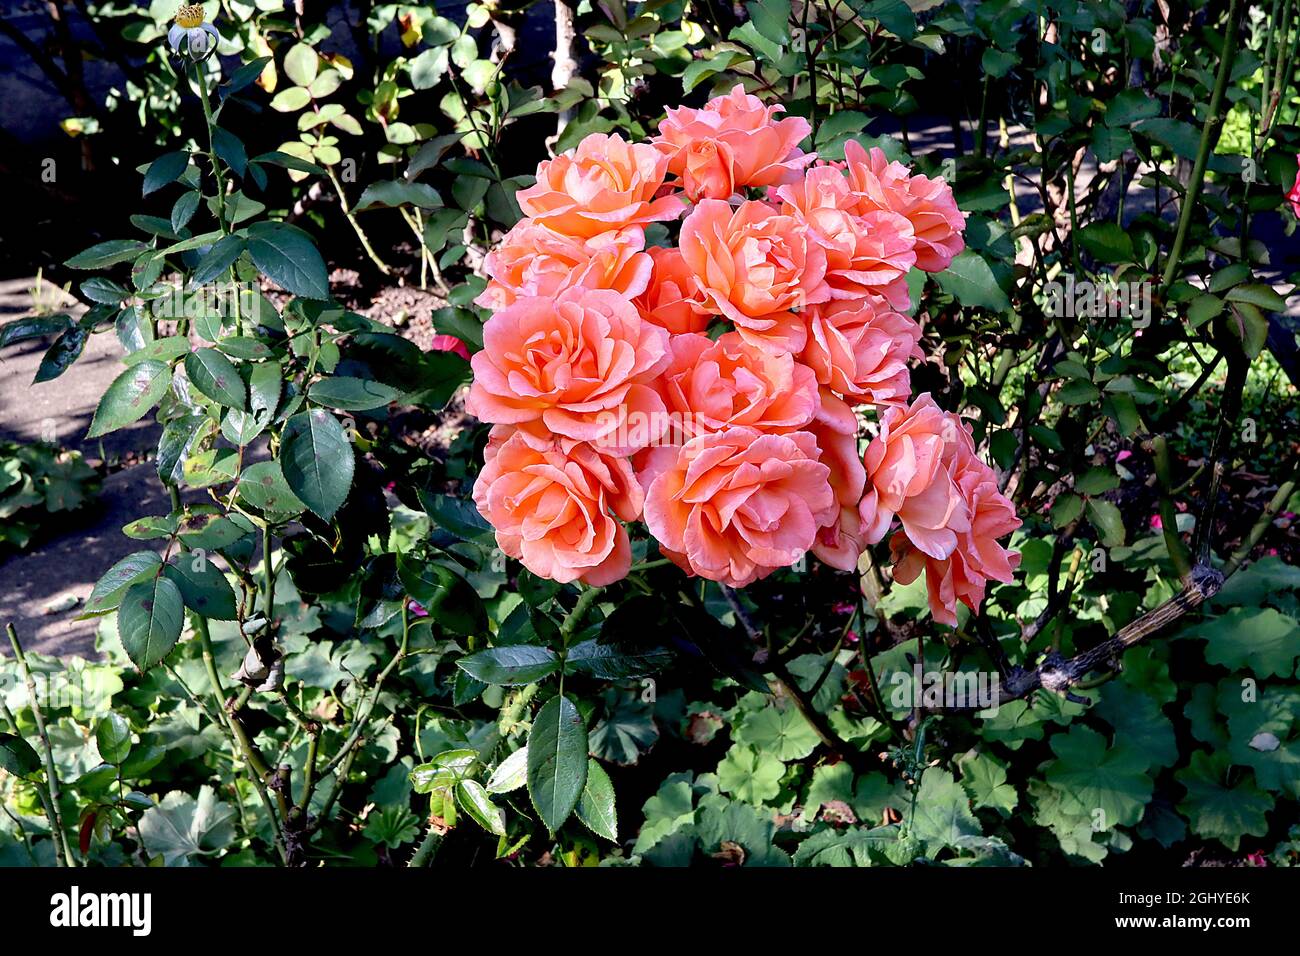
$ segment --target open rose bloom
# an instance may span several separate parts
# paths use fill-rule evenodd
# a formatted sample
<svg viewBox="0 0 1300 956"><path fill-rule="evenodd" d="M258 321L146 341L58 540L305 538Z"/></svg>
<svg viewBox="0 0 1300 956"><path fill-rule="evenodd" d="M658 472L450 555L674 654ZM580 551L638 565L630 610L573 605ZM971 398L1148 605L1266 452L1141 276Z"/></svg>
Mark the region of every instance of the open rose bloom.
<svg viewBox="0 0 1300 956"><path fill-rule="evenodd" d="M941 272L963 248L964 219L946 182L917 175L877 150L849 142L842 162L826 162L804 149L810 124L736 88L700 107L671 109L651 143L630 143L616 135L592 134L574 149L539 165L535 184L517 195L524 216L484 261L489 281L476 303L494 312L484 328L484 349L473 356L469 412L494 425L473 497L503 550L537 574L562 582L609 585L630 573L633 538L650 534L663 554L687 573L739 588L811 556L839 570L854 572L865 549L887 539L899 582L925 575L934 619L955 626L957 604L979 607L989 581L1008 582L1020 558L998 542L1020 524L960 418L924 395L912 400L909 363L923 358L921 328L913 318L907 278L910 271Z"/></svg>

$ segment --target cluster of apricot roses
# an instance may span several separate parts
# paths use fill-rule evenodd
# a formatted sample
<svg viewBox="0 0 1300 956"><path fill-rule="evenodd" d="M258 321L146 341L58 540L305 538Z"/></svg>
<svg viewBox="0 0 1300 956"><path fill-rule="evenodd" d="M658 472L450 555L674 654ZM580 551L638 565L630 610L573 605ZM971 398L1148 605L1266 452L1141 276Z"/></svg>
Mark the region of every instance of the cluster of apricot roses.
<svg viewBox="0 0 1300 956"><path fill-rule="evenodd" d="M490 281L476 302L495 311L484 329L484 349L473 356L469 411L493 427L473 497L505 552L548 579L605 585L628 574L632 550L624 522L643 520L663 553L688 573L742 587L811 553L835 568L853 570L866 545L882 540L897 516L902 528L891 541L900 581L926 571L936 618L953 623L956 600L978 605L987 579L1008 580L1016 560L995 541L1020 524L959 419L922 396L910 405L909 359L920 356L921 328L909 315L908 270L940 271L962 250L964 220L948 187L850 141L842 163L822 161L797 146L811 130L801 117L784 118L739 87L699 109L671 109L652 143L628 143L617 135L591 134L573 150L539 165L536 184L517 195L525 217L485 260ZM857 406L881 409L878 435L861 456ZM675 245L667 225L682 219Z"/></svg>

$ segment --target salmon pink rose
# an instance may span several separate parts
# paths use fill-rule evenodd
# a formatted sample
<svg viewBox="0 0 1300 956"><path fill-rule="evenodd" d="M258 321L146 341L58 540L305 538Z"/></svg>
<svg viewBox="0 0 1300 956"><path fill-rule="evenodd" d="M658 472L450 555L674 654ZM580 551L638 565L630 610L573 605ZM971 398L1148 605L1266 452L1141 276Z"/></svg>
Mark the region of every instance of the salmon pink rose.
<svg viewBox="0 0 1300 956"><path fill-rule="evenodd" d="M611 230L678 218L686 207L682 199L674 195L656 196L664 182L669 157L649 143L629 144L618 135L592 134L584 138L577 147L539 165L535 185L519 192L516 197L524 214L562 234L585 239Z"/></svg>
<svg viewBox="0 0 1300 956"><path fill-rule="evenodd" d="M904 404L910 396L909 359L923 357L918 345L922 334L919 325L909 317L892 310L882 297L869 296L854 300L837 300L812 307L808 313L808 340L800 359L815 372L819 383L839 393L851 402L878 405Z"/></svg>
<svg viewBox="0 0 1300 956"><path fill-rule="evenodd" d="M701 334L684 334L671 337L672 360L655 384L664 400L675 434L681 442L703 433L743 425L770 432L792 431L808 425L819 407L817 383L812 370L796 361L791 354L767 351L749 343L732 331L714 341Z"/></svg>
<svg viewBox="0 0 1300 956"><path fill-rule="evenodd" d="M653 141L670 157L668 172L680 178L688 197L694 202L707 198L726 200L741 188L771 186L797 179L800 170L815 159L815 154L804 154L797 146L812 131L808 122L800 117L777 119L784 106L766 106L755 96L746 94L739 84L728 94L711 99L702 109L683 107L667 110L667 118L659 124L660 136Z"/></svg>
<svg viewBox="0 0 1300 956"><path fill-rule="evenodd" d="M632 227L608 232L583 240L557 233L534 220L524 219L508 232L497 247L486 256L484 267L491 280L474 302L493 311L503 309L523 296L552 297L569 288L611 289L628 298L640 295L649 283L653 266L651 258L643 252L645 239L643 229Z"/></svg>
<svg viewBox="0 0 1300 956"><path fill-rule="evenodd" d="M936 559L946 559L957 546L957 534L970 530L970 509L952 474L953 464L959 454L974 456L973 442L957 416L940 409L926 392L907 407L892 407L882 414L879 433L869 444L864 459L868 486L860 508L867 541L873 544L883 539L895 517L900 518L905 534L917 549Z"/></svg>
<svg viewBox="0 0 1300 956"><path fill-rule="evenodd" d="M958 545L947 559L938 560L916 548L903 530L891 538L891 551L895 564L894 579L901 584L910 584L925 570L928 600L934 620L956 627L956 602L963 602L974 612L983 602L987 581L1010 582L1021 556L1000 546L998 540L1021 526L1010 501L1000 492L992 469L972 455L961 454L955 470L955 481L971 512L970 530L958 534Z"/></svg>
<svg viewBox="0 0 1300 956"><path fill-rule="evenodd" d="M817 441L808 431L774 435L743 426L696 437L679 448L661 447L648 451L648 466L640 477L647 490L644 519L667 556L688 572L734 587L741 587L799 560L814 544L818 528L830 520L835 504L829 480L829 468L818 461Z"/></svg>
<svg viewBox="0 0 1300 956"><path fill-rule="evenodd" d="M471 359L474 377L466 405L470 413L486 422L516 424L541 420L554 434L573 439L611 444L630 452L658 437L647 430L655 424L665 425L663 401L649 384L669 362L667 331L642 319L631 303L614 291L573 288L555 298L523 297L488 320L484 327L484 348Z"/></svg>
<svg viewBox="0 0 1300 956"><path fill-rule="evenodd" d="M699 285L699 301L695 308L703 314L719 314L733 323L741 336L766 348L798 352L806 341L806 327L794 311L827 300L831 294L825 282L826 254L801 223L791 216L781 215L763 202L747 201L734 210L724 201L707 199L701 202L683 222L680 239L681 255Z"/></svg>
<svg viewBox="0 0 1300 956"><path fill-rule="evenodd" d="M564 583L580 580L594 586L606 586L628 575L631 553L628 533L618 519L629 522L639 518L645 498L628 461L589 444L549 434L538 422L519 427L500 425L493 427L485 453L485 464L474 486L474 501L481 514L494 526L499 547L535 574Z"/></svg>
<svg viewBox="0 0 1300 956"><path fill-rule="evenodd" d="M676 334L705 331L710 318L695 309L691 301L698 295L698 286L693 274L687 266L679 250L675 248L653 247L647 252L654 264L647 289L633 300L643 318Z"/></svg>
<svg viewBox="0 0 1300 956"><path fill-rule="evenodd" d="M860 203L841 170L829 165L810 169L801 182L782 186L776 192L782 203L781 211L806 224L814 240L824 249L826 258L826 281L831 299L855 299L871 294L884 296L894 309L907 309L910 299L905 277L916 261L916 244L912 225L905 217L887 209L860 209Z"/></svg>
<svg viewBox="0 0 1300 956"><path fill-rule="evenodd" d="M820 454L819 460L830 469L829 479L836 506L829 521L819 529L812 551L825 564L843 571L855 571L860 554L867 548L858 505L865 487L866 475L857 442L858 420L851 407L839 398L823 388L818 413L807 429L816 437Z"/></svg>
<svg viewBox="0 0 1300 956"><path fill-rule="evenodd" d="M963 232L966 217L958 208L950 186L943 179L931 179L922 175L911 175L903 164L889 161L880 148L866 149L851 139L845 146L847 170L852 189L859 202L858 211L863 215L872 210L892 211L910 220L915 238L917 267L928 272L943 271L964 248Z"/></svg>

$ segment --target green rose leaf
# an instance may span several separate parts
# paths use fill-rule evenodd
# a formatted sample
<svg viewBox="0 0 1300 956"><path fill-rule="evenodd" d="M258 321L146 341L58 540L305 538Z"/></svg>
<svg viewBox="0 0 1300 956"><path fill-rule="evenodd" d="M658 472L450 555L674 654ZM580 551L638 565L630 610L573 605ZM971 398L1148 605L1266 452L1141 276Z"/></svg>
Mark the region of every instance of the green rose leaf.
<svg viewBox="0 0 1300 956"><path fill-rule="evenodd" d="M346 499L352 484L355 465L353 448L343 427L333 415L320 408L297 414L289 419L283 430L280 459L285 479L296 496L314 513L326 521L330 521Z"/></svg>
<svg viewBox="0 0 1300 956"><path fill-rule="evenodd" d="M238 371L226 356L214 349L205 347L189 353L184 360L186 372L191 382L200 393L222 406L234 408L243 411L247 411L247 397L244 382Z"/></svg>
<svg viewBox="0 0 1300 956"><path fill-rule="evenodd" d="M185 151L177 151L164 154L153 161L148 168L145 174L142 189L142 195L147 196L179 178L185 171L189 163L189 154Z"/></svg>
<svg viewBox="0 0 1300 956"><path fill-rule="evenodd" d="M255 266L289 293L309 299L325 300L329 298L328 274L324 261L309 235L301 229L284 223L263 221L254 224L248 228L248 252Z"/></svg>
<svg viewBox="0 0 1300 956"><path fill-rule="evenodd" d="M583 719L576 706L566 696L556 695L544 705L534 719L528 740L527 783L530 798L539 816L550 832L554 833L573 812L585 787L588 767L588 737Z"/></svg>
<svg viewBox="0 0 1300 956"><path fill-rule="evenodd" d="M154 551L137 551L126 556L114 564L96 583L84 607L85 616L103 613L117 608L124 594L129 587L156 573L163 561Z"/></svg>
<svg viewBox="0 0 1300 956"><path fill-rule="evenodd" d="M559 670L561 663L559 657L548 648L526 645L509 646L488 648L459 659L457 665L473 678L487 684L506 686L516 686L534 683Z"/></svg>
<svg viewBox="0 0 1300 956"><path fill-rule="evenodd" d="M35 750L23 738L7 733L0 733L0 769L21 778L37 773L41 768L41 761Z"/></svg>
<svg viewBox="0 0 1300 956"><path fill-rule="evenodd" d="M594 833L612 842L617 842L617 821L614 788L606 771L593 759L589 759L586 783L576 809L579 819Z"/></svg>
<svg viewBox="0 0 1300 956"><path fill-rule="evenodd" d="M234 620L236 616L237 597L225 576L213 563L197 555L181 555L177 563L167 565L163 572L178 588L185 606L204 617L220 620Z"/></svg>
<svg viewBox="0 0 1300 956"><path fill-rule="evenodd" d="M123 427L139 419L166 394L171 382L171 366L161 361L145 360L127 369L111 383L100 401L93 418L87 437L95 438Z"/></svg>
<svg viewBox="0 0 1300 956"><path fill-rule="evenodd" d="M175 646L181 634L184 610L184 604L178 586L168 577L161 575L133 585L126 591L118 611L118 631L123 648L131 660L142 673L163 660Z"/></svg>
<svg viewBox="0 0 1300 956"><path fill-rule="evenodd" d="M459 780L454 787L457 802L467 815L486 831L498 836L504 836L506 832L504 812L493 804L489 795L481 783L473 780Z"/></svg>

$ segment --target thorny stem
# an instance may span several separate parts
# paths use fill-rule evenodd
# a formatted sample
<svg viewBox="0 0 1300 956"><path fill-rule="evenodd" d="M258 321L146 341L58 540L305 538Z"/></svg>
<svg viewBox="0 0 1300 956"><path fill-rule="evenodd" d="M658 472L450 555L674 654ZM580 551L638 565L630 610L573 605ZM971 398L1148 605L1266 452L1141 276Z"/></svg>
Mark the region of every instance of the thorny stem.
<svg viewBox="0 0 1300 956"><path fill-rule="evenodd" d="M7 623L6 632L28 692L30 705L42 745L46 773L49 802L47 809L58 847L62 853L67 866L76 868L78 864L64 830L58 804L60 799L59 780L44 715L40 706L35 682L27 662L25 654L13 625ZM15 732L18 726L14 722Z"/></svg>
<svg viewBox="0 0 1300 956"><path fill-rule="evenodd" d="M868 772L870 768L865 764L862 753L840 738L822 715L815 708L799 688L797 682L784 663L775 654L771 654L767 663L777 683L785 695L789 698L825 747L860 773ZM750 639L756 641L763 641L763 636L744 610L732 588L722 584L721 589L725 599Z"/></svg>
<svg viewBox="0 0 1300 956"><path fill-rule="evenodd" d="M391 273L391 268L381 259L372 246L367 235L358 221L347 199L341 183L332 167L326 166L326 171L338 197L341 210L352 228L368 257L382 273L387 276Z"/></svg>
<svg viewBox="0 0 1300 956"><path fill-rule="evenodd" d="M1177 274L1195 210L1204 181L1208 162L1222 119L1222 109L1228 83L1237 51L1236 41L1240 0L1230 0L1227 16L1228 20L1220 62L1199 143L1191 175L1182 203L1174 242L1167 260L1159 290L1162 295L1171 286Z"/></svg>
<svg viewBox="0 0 1300 956"><path fill-rule="evenodd" d="M579 596L573 608L568 614L562 624L560 630L561 644L567 647L569 640L578 629L581 623L602 592L599 587L587 587Z"/></svg>
<svg viewBox="0 0 1300 956"><path fill-rule="evenodd" d="M407 653L409 638L409 604L403 601L402 614L402 635L399 649L380 673L370 691L358 708L351 732L338 752L321 770L321 776L329 774L345 760L357 746L376 703L382 687L387 677L404 659Z"/></svg>
<svg viewBox="0 0 1300 956"><path fill-rule="evenodd" d="M430 825L422 842L408 864L408 868L420 868L428 866L438 849L443 839L443 834L432 825Z"/></svg>
<svg viewBox="0 0 1300 956"><path fill-rule="evenodd" d="M33 784L48 818L51 822L51 832L53 836L55 848L55 866L60 867L76 865L67 861L65 855L67 849L65 838L61 826L55 826L54 821L58 818L47 787L33 780ZM16 825L22 836L29 855L35 864L36 858L33 852L30 840L20 820L10 812L7 805L0 801L0 806ZM0 714L10 726L15 736L22 736L16 719L7 706L2 695L0 697Z"/></svg>

